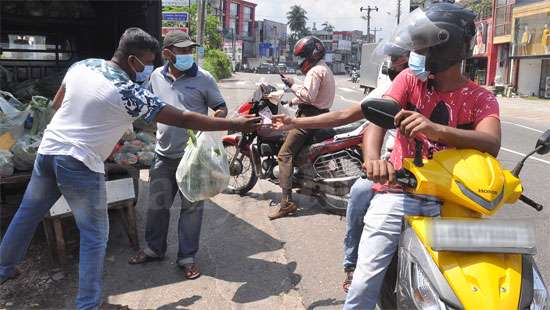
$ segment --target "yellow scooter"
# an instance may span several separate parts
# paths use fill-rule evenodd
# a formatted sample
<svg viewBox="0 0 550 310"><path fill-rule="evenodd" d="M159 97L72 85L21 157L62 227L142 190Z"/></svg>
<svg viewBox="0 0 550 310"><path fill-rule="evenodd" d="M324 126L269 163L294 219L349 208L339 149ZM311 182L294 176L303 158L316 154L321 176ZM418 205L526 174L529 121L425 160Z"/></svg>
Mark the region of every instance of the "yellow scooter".
<svg viewBox="0 0 550 310"><path fill-rule="evenodd" d="M397 174L397 179L409 195L428 195L436 197L442 202L441 215L437 218L413 216L407 216L404 221L402 234L397 255L387 273L378 308L390 309L548 309L548 291L533 259L536 252L534 225L523 221L488 219L505 204L512 204L520 200L540 212L543 207L522 194L523 189L519 175L525 161L535 153L544 154L550 152L550 129L539 138L535 150L520 161L513 171L504 170L496 159L489 154L469 149L453 149L437 152L429 159L421 159L422 151L417 149L415 158L405 159L401 170ZM367 99L362 104L363 115L371 122L387 129L394 128L394 117L401 108L392 101L381 99Z"/></svg>

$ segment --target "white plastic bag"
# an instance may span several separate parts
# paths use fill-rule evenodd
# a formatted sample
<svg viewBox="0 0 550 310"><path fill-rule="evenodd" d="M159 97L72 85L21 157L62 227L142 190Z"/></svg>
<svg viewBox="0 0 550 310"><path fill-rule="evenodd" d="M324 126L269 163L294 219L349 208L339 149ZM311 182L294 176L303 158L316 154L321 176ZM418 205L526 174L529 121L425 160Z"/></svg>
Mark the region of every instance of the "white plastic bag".
<svg viewBox="0 0 550 310"><path fill-rule="evenodd" d="M30 112L28 106L23 112L17 108L24 108L24 105L15 98L10 92L0 91L0 136L7 132L10 132L13 138L18 139L23 135L24 129L24 124Z"/></svg>
<svg viewBox="0 0 550 310"><path fill-rule="evenodd" d="M14 169L13 154L12 154L8 151L0 150L0 177L6 177L10 176L14 174Z"/></svg>
<svg viewBox="0 0 550 310"><path fill-rule="evenodd" d="M215 133L209 132L202 132L196 135L189 129L189 141L182 159L176 172L176 180L180 190L187 200L194 202L204 200L212 197L220 193L227 188L229 181L229 163L221 139L217 138Z"/></svg>
<svg viewBox="0 0 550 310"><path fill-rule="evenodd" d="M26 135L19 139L16 144L11 147L11 151L14 155L13 159L14 165L16 170L21 171L29 171L33 169L35 159L37 155L37 151L41 141L41 136Z"/></svg>

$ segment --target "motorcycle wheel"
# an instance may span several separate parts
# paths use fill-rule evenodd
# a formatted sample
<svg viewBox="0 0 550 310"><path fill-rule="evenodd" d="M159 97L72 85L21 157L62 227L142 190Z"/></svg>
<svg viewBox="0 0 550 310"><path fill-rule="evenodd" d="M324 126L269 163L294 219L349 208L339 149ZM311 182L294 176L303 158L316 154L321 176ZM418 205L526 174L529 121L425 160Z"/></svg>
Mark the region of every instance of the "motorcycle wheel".
<svg viewBox="0 0 550 310"><path fill-rule="evenodd" d="M230 178L228 187L225 193L244 195L250 191L257 183L258 179L253 166L252 159L247 155L240 152L234 164L230 169ZM224 148L230 162L238 148L235 145L224 143Z"/></svg>
<svg viewBox="0 0 550 310"><path fill-rule="evenodd" d="M350 195L347 195L342 197L340 196L328 195L324 193L319 193L317 197L321 208L327 212L333 214L338 215L342 215L342 216L346 214L347 207L347 203Z"/></svg>

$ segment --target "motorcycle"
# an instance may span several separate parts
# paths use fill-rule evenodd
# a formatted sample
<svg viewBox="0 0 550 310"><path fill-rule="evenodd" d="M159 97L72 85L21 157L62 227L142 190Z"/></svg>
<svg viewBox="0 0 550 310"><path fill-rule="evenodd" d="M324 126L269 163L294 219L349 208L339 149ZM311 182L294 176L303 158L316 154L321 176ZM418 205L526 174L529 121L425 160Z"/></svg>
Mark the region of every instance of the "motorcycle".
<svg viewBox="0 0 550 310"><path fill-rule="evenodd" d="M360 77L358 72L353 72L351 78L352 83L357 83L359 81L359 77Z"/></svg>
<svg viewBox="0 0 550 310"><path fill-rule="evenodd" d="M538 139L535 150L523 158L512 171L503 169L498 161L489 154L469 149L452 149L434 152L430 159L422 159L422 144L418 142L415 158L404 159L402 170L398 171L396 177L409 196L430 195L442 201L440 217L405 216L403 228L397 253L387 271L378 307L386 309L548 309L548 292L541 275L533 259L536 250L533 224L521 221L488 219L505 204L512 204L520 200L540 212L544 207L524 195L519 175L526 160L535 153L546 154L550 151L550 129ZM381 99L365 100L362 104L362 110L367 120L384 128L395 128L393 117L401 108L391 101Z"/></svg>
<svg viewBox="0 0 550 310"><path fill-rule="evenodd" d="M293 177L293 187L301 193L318 199L321 207L328 212L341 215L345 214L350 189L356 179L361 176L362 156L360 145L368 123L364 121L331 129L322 129L317 131L309 145L305 146L297 157ZM228 192L243 195L249 192L255 185L259 179L268 180L278 185L279 169L276 157L285 139L285 133L270 128L271 116L285 112L290 113L281 99L285 93L268 84L260 84L251 101L241 105L237 112L242 115L250 114L263 117L267 125L252 133L230 133L222 139L228 155L231 175Z"/></svg>

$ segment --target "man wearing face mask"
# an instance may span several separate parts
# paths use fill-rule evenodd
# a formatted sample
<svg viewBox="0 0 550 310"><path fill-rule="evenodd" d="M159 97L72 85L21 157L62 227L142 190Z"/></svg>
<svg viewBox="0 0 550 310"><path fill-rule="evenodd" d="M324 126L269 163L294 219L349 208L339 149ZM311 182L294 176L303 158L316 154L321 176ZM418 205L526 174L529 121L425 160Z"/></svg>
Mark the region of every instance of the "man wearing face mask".
<svg viewBox="0 0 550 310"><path fill-rule="evenodd" d="M471 40L475 33L475 14L459 5L448 3L438 3L414 11L399 25L392 37L392 42L405 49L410 50L409 68L398 75L385 95L385 99L391 99L400 105L402 109L395 117L394 123L399 128L389 161L379 159L385 129L372 124L366 134L366 155L364 167L368 178L375 183L373 187L375 193L365 217L365 223L359 247L357 265L344 309L375 309L387 268L391 262L399 243L403 218L406 214L433 217L440 215L440 203L437 197L426 196L421 198L406 195L401 187L395 184L395 171L402 168L403 158L414 158L416 151L422 151L423 158L428 158L435 152L449 148L474 149L496 156L500 148L501 133L498 102L490 92L464 77L461 72L461 63L467 57ZM417 150L417 140L421 142L422 148ZM420 140L419 134L427 138Z"/></svg>
<svg viewBox="0 0 550 310"><path fill-rule="evenodd" d="M352 282L353 275L357 262L359 244L364 225L363 219L368 209L374 193L372 189L373 182L367 179L360 178L352 185L346 212L346 232L344 240L344 269L345 277L342 286L346 294ZM350 108L338 111L329 112L318 116L299 118L291 118L287 116L276 116L274 119L275 128L287 130L297 128L327 128L339 126L355 122L364 119L360 104L358 104ZM390 61L387 74L392 82L397 76L397 75L408 67L407 61L409 52L394 45L387 42L381 42L379 46L385 55L389 56ZM364 98L381 98L387 91L391 85L391 81L387 83L382 83ZM393 143L395 133L392 129L388 134L386 141L386 149L391 150ZM367 158L367 147L363 148L364 158ZM363 145L366 145L366 134L363 140Z"/></svg>
<svg viewBox="0 0 550 310"><path fill-rule="evenodd" d="M167 63L154 71L150 79L149 88L164 101L179 109L207 114L209 108L215 111L215 117L225 117L227 113L227 107L214 79L211 74L199 67L194 61L193 52L197 44L191 40L187 33L180 31L171 31L164 38L162 54ZM146 246L134 256L129 258L129 264L139 264L151 261L163 259L167 248L167 238L170 216L170 208L178 191L175 175L179 163L184 154L188 139L187 130L169 125L159 124L157 130L156 156L150 172L150 179L149 204L147 212L145 236ZM200 275L199 269L195 261L195 256L199 248L199 242L203 213L204 201L190 202L180 193L181 205L178 227L179 248L176 261L187 279L197 279Z"/></svg>
<svg viewBox="0 0 550 310"><path fill-rule="evenodd" d="M38 224L56 201L63 195L72 211L80 234L79 285L76 308L80 310L99 309L101 300L103 266L109 230L104 169L104 163L117 142L137 118L142 117L148 122L156 121L163 124L201 130L246 130L257 128L259 119L242 118L231 120L213 118L192 112L184 112L167 104L139 84L148 79L159 46L157 40L139 28L128 28L121 37L118 47L110 61L99 59L87 59L76 63L70 67L53 101L53 107L57 111L45 131L34 166L32 176L20 206L6 231L0 246L0 285L18 275L16 265L21 263Z"/></svg>

